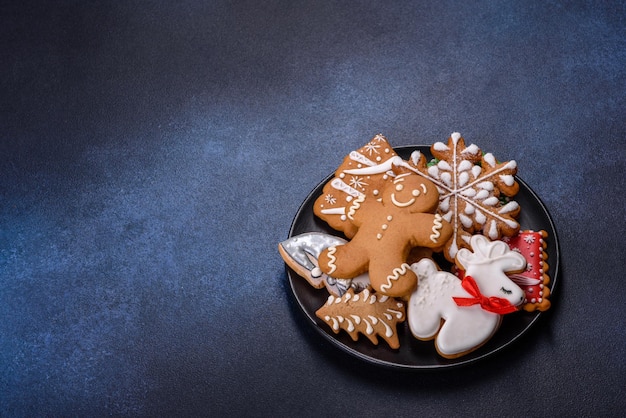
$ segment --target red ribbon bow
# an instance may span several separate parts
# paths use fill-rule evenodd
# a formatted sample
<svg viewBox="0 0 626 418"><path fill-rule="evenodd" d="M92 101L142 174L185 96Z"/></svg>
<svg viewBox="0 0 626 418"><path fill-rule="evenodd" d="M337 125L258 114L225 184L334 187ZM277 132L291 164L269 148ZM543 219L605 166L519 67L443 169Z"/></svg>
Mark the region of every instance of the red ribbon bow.
<svg viewBox="0 0 626 418"><path fill-rule="evenodd" d="M471 298L457 297L452 297L458 306L469 306L479 304L484 310L501 315L514 312L518 309L504 298L494 297L487 297L482 294L481 293L474 279L470 276L465 276L462 281L462 287L472 296Z"/></svg>

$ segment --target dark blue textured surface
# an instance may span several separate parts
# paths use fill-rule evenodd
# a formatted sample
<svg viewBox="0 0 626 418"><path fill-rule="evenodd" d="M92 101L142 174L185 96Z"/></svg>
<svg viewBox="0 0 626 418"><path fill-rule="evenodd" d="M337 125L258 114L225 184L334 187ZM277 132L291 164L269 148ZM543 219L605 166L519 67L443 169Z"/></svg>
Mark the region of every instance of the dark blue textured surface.
<svg viewBox="0 0 626 418"><path fill-rule="evenodd" d="M19 2L0 5L0 416L294 415L310 416L364 413L404 416L477 415L510 410L510 415L605 415L625 410L626 318L623 249L626 106L626 10L623 2L544 1L420 2L198 2ZM520 176L539 194L553 216L561 241L562 267L552 311L523 341L486 363L449 373L405 374L368 367L335 351L302 321L286 287L286 275L275 245L285 238L295 212L310 190L336 167L345 154L381 131L396 146L443 141L454 130L502 159L517 159Z"/></svg>

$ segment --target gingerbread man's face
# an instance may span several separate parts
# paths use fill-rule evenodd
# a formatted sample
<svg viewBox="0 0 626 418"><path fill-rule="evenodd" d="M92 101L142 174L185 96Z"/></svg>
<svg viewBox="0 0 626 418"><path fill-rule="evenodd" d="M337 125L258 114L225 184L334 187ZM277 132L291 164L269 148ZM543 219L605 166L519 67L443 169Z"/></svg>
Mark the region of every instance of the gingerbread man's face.
<svg viewBox="0 0 626 418"><path fill-rule="evenodd" d="M391 184L386 187L383 193L383 203L387 206L392 205L401 209L406 209L412 213L432 213L437 208L439 201L439 193L435 185L429 180L417 175L410 173L397 175Z"/></svg>

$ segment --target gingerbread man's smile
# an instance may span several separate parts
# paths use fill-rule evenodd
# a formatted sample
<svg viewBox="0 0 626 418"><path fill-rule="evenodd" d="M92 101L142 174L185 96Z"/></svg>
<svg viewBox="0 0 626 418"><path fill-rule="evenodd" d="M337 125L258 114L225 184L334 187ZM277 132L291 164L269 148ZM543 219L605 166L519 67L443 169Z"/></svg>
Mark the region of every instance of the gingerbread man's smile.
<svg viewBox="0 0 626 418"><path fill-rule="evenodd" d="M391 200L394 205L402 208L410 206L415 203L416 199L421 193L419 189L414 189L410 192L412 197L406 201L401 201L396 198L396 194L394 193L391 194ZM400 176L394 180L394 184L396 184L395 189L398 192L402 192L404 188L403 182L404 178ZM424 194L427 192L426 186L422 183L420 185Z"/></svg>
<svg viewBox="0 0 626 418"><path fill-rule="evenodd" d="M391 199L393 204L398 207L407 207L415 203L416 198L411 198L411 199L405 202L401 202L399 201L395 198L395 194L391 194Z"/></svg>

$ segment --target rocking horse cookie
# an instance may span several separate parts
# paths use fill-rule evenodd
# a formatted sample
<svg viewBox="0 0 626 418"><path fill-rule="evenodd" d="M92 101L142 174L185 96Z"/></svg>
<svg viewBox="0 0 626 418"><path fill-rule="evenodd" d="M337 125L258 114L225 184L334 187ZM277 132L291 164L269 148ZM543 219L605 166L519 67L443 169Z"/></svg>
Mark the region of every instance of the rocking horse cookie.
<svg viewBox="0 0 626 418"><path fill-rule="evenodd" d="M502 315L517 311L524 300L524 293L505 273L522 271L526 265L526 261L522 255L509 249L507 245L500 241L492 242L482 235L474 235L471 239L472 252L467 249L461 249L457 255L457 261L467 273L463 281L453 274L438 270L433 260L425 259L412 265L412 269L419 277L419 286L411 296L407 313L410 330L415 337L421 340L434 339L437 351L442 357L455 358L475 350L487 342L499 327Z"/></svg>

